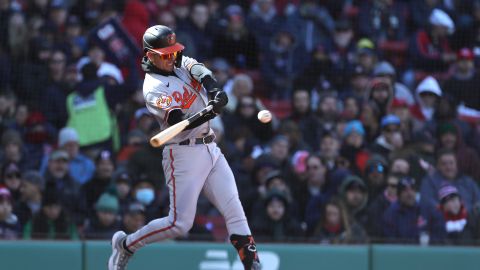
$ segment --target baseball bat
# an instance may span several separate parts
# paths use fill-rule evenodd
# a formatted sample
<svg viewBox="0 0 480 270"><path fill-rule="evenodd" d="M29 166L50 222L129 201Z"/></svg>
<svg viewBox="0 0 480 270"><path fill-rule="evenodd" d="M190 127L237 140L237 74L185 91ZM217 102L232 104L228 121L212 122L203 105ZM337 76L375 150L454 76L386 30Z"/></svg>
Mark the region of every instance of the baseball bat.
<svg viewBox="0 0 480 270"><path fill-rule="evenodd" d="M187 126L199 118L212 110L213 106L209 105L200 111L191 116L191 117L171 126L157 134L150 139L150 144L154 147L159 147L161 146L170 140L185 129Z"/></svg>

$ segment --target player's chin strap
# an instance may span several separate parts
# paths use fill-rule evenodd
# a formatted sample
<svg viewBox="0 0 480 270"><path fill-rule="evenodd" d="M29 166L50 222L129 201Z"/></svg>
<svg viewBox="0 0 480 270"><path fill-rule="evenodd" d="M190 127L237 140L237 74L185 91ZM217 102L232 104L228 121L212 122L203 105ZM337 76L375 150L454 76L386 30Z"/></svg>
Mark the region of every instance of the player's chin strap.
<svg viewBox="0 0 480 270"><path fill-rule="evenodd" d="M256 248L256 245L252 235L241 235L233 234L230 236L230 240L233 246L236 248L242 263L244 266L245 270L259 270L260 268L259 260Z"/></svg>

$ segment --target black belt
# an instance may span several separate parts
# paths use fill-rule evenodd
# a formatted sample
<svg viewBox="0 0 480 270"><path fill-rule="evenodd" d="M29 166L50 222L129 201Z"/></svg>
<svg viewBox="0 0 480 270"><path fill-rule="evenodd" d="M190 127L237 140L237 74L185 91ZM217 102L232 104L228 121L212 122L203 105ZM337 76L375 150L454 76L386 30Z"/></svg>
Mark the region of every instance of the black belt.
<svg viewBox="0 0 480 270"><path fill-rule="evenodd" d="M200 138L195 138L194 143L195 144L208 144L213 142L215 138L215 135L213 134ZM179 142L178 145L190 145L190 139L186 139L186 140Z"/></svg>

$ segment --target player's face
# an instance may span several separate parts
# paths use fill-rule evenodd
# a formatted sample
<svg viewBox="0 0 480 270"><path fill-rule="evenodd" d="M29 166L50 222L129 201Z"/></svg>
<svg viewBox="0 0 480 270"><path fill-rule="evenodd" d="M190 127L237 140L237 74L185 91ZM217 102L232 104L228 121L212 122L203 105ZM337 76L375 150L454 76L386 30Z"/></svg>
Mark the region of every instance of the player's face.
<svg viewBox="0 0 480 270"><path fill-rule="evenodd" d="M147 55L150 61L158 68L163 71L168 72L172 72L175 66L175 62L177 54L177 53L168 54L164 55L161 55L157 53L149 51L148 53L147 51Z"/></svg>

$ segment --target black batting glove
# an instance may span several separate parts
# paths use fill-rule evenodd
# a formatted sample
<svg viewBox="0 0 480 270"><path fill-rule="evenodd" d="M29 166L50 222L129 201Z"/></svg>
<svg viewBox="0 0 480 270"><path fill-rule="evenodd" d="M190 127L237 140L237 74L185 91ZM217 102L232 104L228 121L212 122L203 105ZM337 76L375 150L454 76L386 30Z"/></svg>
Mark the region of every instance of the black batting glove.
<svg viewBox="0 0 480 270"><path fill-rule="evenodd" d="M218 89L215 93L214 92L213 99L208 102L208 105L212 105L213 107L213 111L215 114L219 114L221 113L228 102L228 98L226 94L223 90Z"/></svg>

